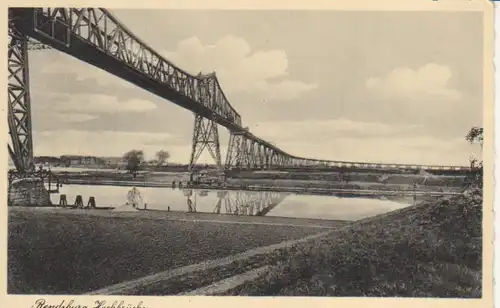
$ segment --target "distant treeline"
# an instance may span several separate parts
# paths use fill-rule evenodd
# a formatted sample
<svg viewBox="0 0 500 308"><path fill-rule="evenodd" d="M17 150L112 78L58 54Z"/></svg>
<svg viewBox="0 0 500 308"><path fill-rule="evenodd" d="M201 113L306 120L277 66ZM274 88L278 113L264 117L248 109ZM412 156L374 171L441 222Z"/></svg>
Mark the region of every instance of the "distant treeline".
<svg viewBox="0 0 500 308"><path fill-rule="evenodd" d="M37 156L33 158L36 165L43 165L48 164L59 167L79 167L83 168L87 167L96 168L102 168L125 169L125 164L121 157L103 157L89 156L67 155L63 155L59 157L53 156ZM159 166L154 164L146 165L141 167L141 171L153 171L176 172L183 172L187 171L189 166L188 164L168 163L168 164ZM196 164L193 169L216 169L215 165L201 164Z"/></svg>

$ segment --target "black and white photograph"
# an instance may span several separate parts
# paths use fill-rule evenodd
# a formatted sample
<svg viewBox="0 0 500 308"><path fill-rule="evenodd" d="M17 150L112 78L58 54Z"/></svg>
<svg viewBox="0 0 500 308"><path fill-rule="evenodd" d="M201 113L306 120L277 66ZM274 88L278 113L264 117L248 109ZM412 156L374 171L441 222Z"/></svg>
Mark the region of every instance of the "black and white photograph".
<svg viewBox="0 0 500 308"><path fill-rule="evenodd" d="M493 53L493 5L488 1L469 1L468 7L456 1L456 9L439 9L440 1L415 0L430 9L286 9L131 8L97 7L8 7L8 105L5 109L7 135L6 278L8 295L38 295L26 308L77 308L78 296L96 295L88 307L150 307L134 298L169 296L391 298L491 299L492 235L492 199L483 199L493 188L492 114L485 111L492 107ZM123 302L103 301L111 295L124 296Z"/></svg>

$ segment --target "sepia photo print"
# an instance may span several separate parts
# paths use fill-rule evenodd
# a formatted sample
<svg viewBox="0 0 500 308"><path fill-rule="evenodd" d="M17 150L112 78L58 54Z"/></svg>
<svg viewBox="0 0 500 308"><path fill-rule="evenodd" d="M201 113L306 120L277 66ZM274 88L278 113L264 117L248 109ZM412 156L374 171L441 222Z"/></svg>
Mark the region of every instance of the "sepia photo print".
<svg viewBox="0 0 500 308"><path fill-rule="evenodd" d="M7 294L12 295L97 295L89 307L146 307L146 302L98 302L110 295L160 296L164 295L453 298L482 299L488 291L483 284L490 264L484 260L491 227L482 224L492 205L482 199L491 187L492 162L486 159L492 150L489 119L484 119L491 70L485 68L490 59L489 6L486 0L482 9L458 10L220 9L8 7L8 128L7 206ZM70 299L40 299L30 307L77 307Z"/></svg>

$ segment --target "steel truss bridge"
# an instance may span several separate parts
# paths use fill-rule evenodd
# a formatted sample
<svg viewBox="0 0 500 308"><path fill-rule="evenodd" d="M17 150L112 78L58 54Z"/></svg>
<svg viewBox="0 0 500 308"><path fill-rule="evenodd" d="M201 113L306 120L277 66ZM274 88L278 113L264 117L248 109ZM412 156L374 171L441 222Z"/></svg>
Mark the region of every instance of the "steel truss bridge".
<svg viewBox="0 0 500 308"><path fill-rule="evenodd" d="M41 43L41 47L32 49L54 48L108 72L169 101L193 112L195 118L190 161L190 169L194 166L203 151L207 150L213 158L220 169L271 169L316 167L393 168L415 170L471 170L467 167L457 166L433 166L397 164L382 164L312 159L294 156L267 141L256 136L244 127L241 116L230 103L223 90L215 73L192 75L171 63L142 41L106 9L98 8L9 8L8 32L9 36L8 57L8 122L12 146L8 144L8 150L17 170L21 174L28 173L34 170L29 74L28 57L28 39L33 39ZM224 164L221 159L218 125L225 127L229 132L230 136L227 154Z"/></svg>

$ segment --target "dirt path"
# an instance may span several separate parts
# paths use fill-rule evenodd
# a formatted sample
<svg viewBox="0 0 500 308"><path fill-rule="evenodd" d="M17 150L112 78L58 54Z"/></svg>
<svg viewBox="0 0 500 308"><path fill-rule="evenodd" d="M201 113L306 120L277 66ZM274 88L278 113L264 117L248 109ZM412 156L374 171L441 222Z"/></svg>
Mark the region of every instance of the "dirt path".
<svg viewBox="0 0 500 308"><path fill-rule="evenodd" d="M239 275L233 276L223 280L214 283L208 286L197 289L190 292L182 293L177 295L185 295L189 296L196 295L216 295L230 290L248 281L256 279L260 274L265 272L269 270L270 266L262 266L264 267L257 268Z"/></svg>

